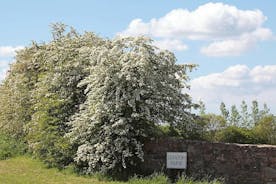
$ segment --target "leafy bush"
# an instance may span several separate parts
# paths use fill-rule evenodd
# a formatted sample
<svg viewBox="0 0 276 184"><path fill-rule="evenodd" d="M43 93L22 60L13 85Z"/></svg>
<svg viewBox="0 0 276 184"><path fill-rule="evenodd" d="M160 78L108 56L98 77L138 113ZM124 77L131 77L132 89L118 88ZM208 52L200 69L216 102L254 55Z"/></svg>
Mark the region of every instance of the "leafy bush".
<svg viewBox="0 0 276 184"><path fill-rule="evenodd" d="M153 135L157 137L178 137L179 135L178 131L173 127L169 125L160 125L156 126L156 127L155 131Z"/></svg>
<svg viewBox="0 0 276 184"><path fill-rule="evenodd" d="M216 141L215 139L218 133L219 132L224 129L226 125L226 121L222 116L213 114L205 114L200 117L199 121L201 121L201 125L203 126L203 139L209 141Z"/></svg>
<svg viewBox="0 0 276 184"><path fill-rule="evenodd" d="M258 142L259 143L266 144L270 144L275 145L276 143L276 117L271 115L269 116L263 117L258 123L252 130Z"/></svg>
<svg viewBox="0 0 276 184"><path fill-rule="evenodd" d="M19 140L9 136L9 135L0 132L0 160L2 160L16 156L24 154L26 151L26 144Z"/></svg>
<svg viewBox="0 0 276 184"><path fill-rule="evenodd" d="M257 140L252 130L244 128L242 128L234 126L230 126L218 132L216 136L215 140L220 142L237 143L241 143L252 144L257 143Z"/></svg>

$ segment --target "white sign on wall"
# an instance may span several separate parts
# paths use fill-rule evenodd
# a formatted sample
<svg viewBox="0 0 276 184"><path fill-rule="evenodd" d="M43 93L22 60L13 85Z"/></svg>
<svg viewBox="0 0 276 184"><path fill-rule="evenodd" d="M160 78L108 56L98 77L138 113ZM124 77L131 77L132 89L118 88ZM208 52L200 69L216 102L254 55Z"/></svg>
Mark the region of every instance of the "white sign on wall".
<svg viewBox="0 0 276 184"><path fill-rule="evenodd" d="M187 152L167 152L167 169L186 169L187 167Z"/></svg>

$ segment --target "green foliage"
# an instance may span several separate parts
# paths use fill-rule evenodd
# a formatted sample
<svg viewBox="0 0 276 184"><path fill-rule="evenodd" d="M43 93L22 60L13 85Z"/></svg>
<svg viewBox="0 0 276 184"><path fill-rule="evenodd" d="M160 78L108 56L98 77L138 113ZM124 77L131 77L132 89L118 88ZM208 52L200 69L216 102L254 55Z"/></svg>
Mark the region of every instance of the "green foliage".
<svg viewBox="0 0 276 184"><path fill-rule="evenodd" d="M201 115L199 119L195 122L203 127L203 140L223 142L242 143L267 144L275 144L275 117L269 113L269 109L265 103L263 109L259 109L258 101L252 101L251 112L248 112L248 106L245 101L242 100L240 112L235 105L231 106L231 113L229 118L229 113L223 101L220 106L221 113L221 117L214 114L207 114Z"/></svg>
<svg viewBox="0 0 276 184"><path fill-rule="evenodd" d="M22 155L27 152L26 151L27 146L21 141L6 134L0 132L0 160L2 160L13 157L20 155Z"/></svg>
<svg viewBox="0 0 276 184"><path fill-rule="evenodd" d="M243 143L252 144L257 143L257 140L254 134L251 130L245 128L241 128L236 126L230 126L226 128L217 133L216 138L214 138L218 141L232 143Z"/></svg>
<svg viewBox="0 0 276 184"><path fill-rule="evenodd" d="M255 99L253 102L252 100L252 108L251 106L252 113L251 113L253 125L256 125L259 120L260 120L260 116L259 112L261 112L259 110L258 103Z"/></svg>
<svg viewBox="0 0 276 184"><path fill-rule="evenodd" d="M239 126L246 128L246 127L250 127L250 118L249 120L250 115L249 117L248 107L245 101L243 100L241 104L241 123L240 121Z"/></svg>
<svg viewBox="0 0 276 184"><path fill-rule="evenodd" d="M74 114L79 110L79 105L85 101L86 97L84 93L85 87L77 87L78 83L89 74L88 66L92 65L89 61L90 53L86 51L92 47L96 47L102 44L104 40L91 33L77 34L72 28L68 33L65 25L59 23L53 25L53 42L38 44L34 42L29 46L17 53L16 62L12 65L9 73L0 88L0 128L7 133L18 138L24 138L28 143L30 150L38 157L44 160L50 166L64 167L73 160L74 150L74 145L70 145L68 138L64 138L64 134L68 131L69 127L66 123L70 118Z"/></svg>
<svg viewBox="0 0 276 184"><path fill-rule="evenodd" d="M199 115L201 115L201 116L205 114L206 112L205 113L206 109L204 102L200 100L198 106L199 104Z"/></svg>
<svg viewBox="0 0 276 184"><path fill-rule="evenodd" d="M251 110L251 112L248 111L248 106L244 100L243 100L240 106L240 112L237 108L236 105L231 105L230 114L228 109L227 111L226 105L222 102L220 106L220 108L221 114L226 121L229 126L236 126L246 128L252 128L257 125L258 122L264 117L269 115L269 112L270 110L265 103L263 106L263 109L259 109L259 106L257 101L255 100L252 101Z"/></svg>
<svg viewBox="0 0 276 184"><path fill-rule="evenodd" d="M226 106L224 102L221 102L220 107L221 116L227 121L228 121L229 117L229 112L226 108Z"/></svg>
<svg viewBox="0 0 276 184"><path fill-rule="evenodd" d="M179 135L178 131L173 127L169 125L158 125L155 130L154 134L152 135L155 135L157 137L178 137Z"/></svg>
<svg viewBox="0 0 276 184"><path fill-rule="evenodd" d="M232 126L238 126L240 121L241 117L237 108L235 105L232 105L231 108L230 121L229 125Z"/></svg>
<svg viewBox="0 0 276 184"><path fill-rule="evenodd" d="M85 99L84 88L78 88L77 86L80 80L88 74L87 68L89 64L87 60L87 54L82 51L91 47L95 47L101 40L94 35L89 33L82 35L76 35L75 32L70 32L66 35L60 33L61 30L56 30L57 34L55 40L45 45L36 54L44 56L38 58L44 65L45 71L40 74L34 90L33 88L33 99L35 103L33 106L34 112L32 116L32 119L28 125L28 130L31 135L34 133L49 135L50 133L61 138L68 129L66 123L73 114L78 111L78 107ZM32 132L34 127L39 127L40 129ZM41 140L43 142L43 135ZM33 142L40 142L36 140Z"/></svg>
<svg viewBox="0 0 276 184"><path fill-rule="evenodd" d="M205 123L201 118L195 118L195 121L192 123L188 125L190 126L183 131L182 129L182 134L183 135L179 134L186 139L195 140L204 140Z"/></svg>
<svg viewBox="0 0 276 184"><path fill-rule="evenodd" d="M237 143L260 144L276 144L276 120L275 116L271 115L265 116L260 119L253 128L248 128L240 124L240 126L229 126L224 118L220 116L213 114L206 114L197 119L196 124L201 125L202 129L202 136L198 135L195 139L200 140L205 140L213 142L222 142Z"/></svg>
<svg viewBox="0 0 276 184"><path fill-rule="evenodd" d="M263 118L258 122L257 127L256 125L253 129L253 132L256 138L257 140L258 138L258 143L269 144L271 144L276 145L276 117L271 115Z"/></svg>
<svg viewBox="0 0 276 184"><path fill-rule="evenodd" d="M0 126L1 130L17 138L21 138L25 136L24 125L30 120L31 112L30 108L31 104L30 99L29 86L31 85L29 82L29 76L27 76L25 72L28 66L24 63L19 63L11 65L11 70L5 81L0 85L0 115ZM28 52L28 50L25 51Z"/></svg>
<svg viewBox="0 0 276 184"><path fill-rule="evenodd" d="M205 114L198 119L197 124L200 124L202 127L201 139L211 141L217 141L216 138L217 134L221 131L226 127L226 121L223 117L223 116L212 114Z"/></svg>

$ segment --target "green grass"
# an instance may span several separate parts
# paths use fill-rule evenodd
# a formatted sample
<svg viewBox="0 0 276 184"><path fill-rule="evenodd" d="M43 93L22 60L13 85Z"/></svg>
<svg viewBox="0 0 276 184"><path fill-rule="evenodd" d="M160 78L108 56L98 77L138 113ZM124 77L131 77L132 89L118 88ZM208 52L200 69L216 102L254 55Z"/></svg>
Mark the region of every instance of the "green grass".
<svg viewBox="0 0 276 184"><path fill-rule="evenodd" d="M62 172L55 169L47 169L45 165L39 161L29 158L31 157L23 156L18 157L6 160L0 161L0 183L3 184L123 184L119 182L114 182L100 181L95 178L78 176L74 174L67 170Z"/></svg>
<svg viewBox="0 0 276 184"><path fill-rule="evenodd" d="M216 180L208 181L206 180L196 181L191 178L183 177L181 177L176 184L222 184L222 182L219 182L221 181L214 179Z"/></svg>
<svg viewBox="0 0 276 184"><path fill-rule="evenodd" d="M135 177L131 178L128 182L130 184L168 184L170 183L167 177L163 174L154 174L151 176L143 178Z"/></svg>
<svg viewBox="0 0 276 184"><path fill-rule="evenodd" d="M31 158L27 156L21 156L0 161L0 184L170 184L169 180L165 175L161 174L154 174L151 176L143 178L134 177L127 182L122 182L110 181L106 178L98 174L93 175L88 177L76 175L70 167L64 170L60 171L54 168L49 169L40 161ZM187 178L181 178L176 184L223 184L215 180L210 182L204 181L195 181L191 179Z"/></svg>

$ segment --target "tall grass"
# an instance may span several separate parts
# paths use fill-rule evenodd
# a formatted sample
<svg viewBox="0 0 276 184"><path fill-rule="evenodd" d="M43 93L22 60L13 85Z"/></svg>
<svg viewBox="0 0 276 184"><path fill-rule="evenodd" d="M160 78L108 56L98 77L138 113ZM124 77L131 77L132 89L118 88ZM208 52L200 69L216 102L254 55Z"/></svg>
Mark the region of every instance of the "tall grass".
<svg viewBox="0 0 276 184"><path fill-rule="evenodd" d="M171 183L168 177L161 173L159 174L154 174L148 177L142 178L137 177L137 176L133 178L128 181L129 184L171 184ZM183 176L177 180L176 183L177 184L223 184L223 182L215 179L215 180L208 181L207 179L199 180L200 181L192 179L194 178L185 177L187 176Z"/></svg>
<svg viewBox="0 0 276 184"><path fill-rule="evenodd" d="M170 183L168 177L161 173L159 174L156 173L152 175L144 178L141 178L136 176L132 178L127 182L130 184L168 184Z"/></svg>
<svg viewBox="0 0 276 184"><path fill-rule="evenodd" d="M187 176L183 176L175 183L178 184L223 184L223 182L216 179L214 180L209 181L206 179L201 180L197 181L199 180L194 180L193 178L185 177Z"/></svg>

